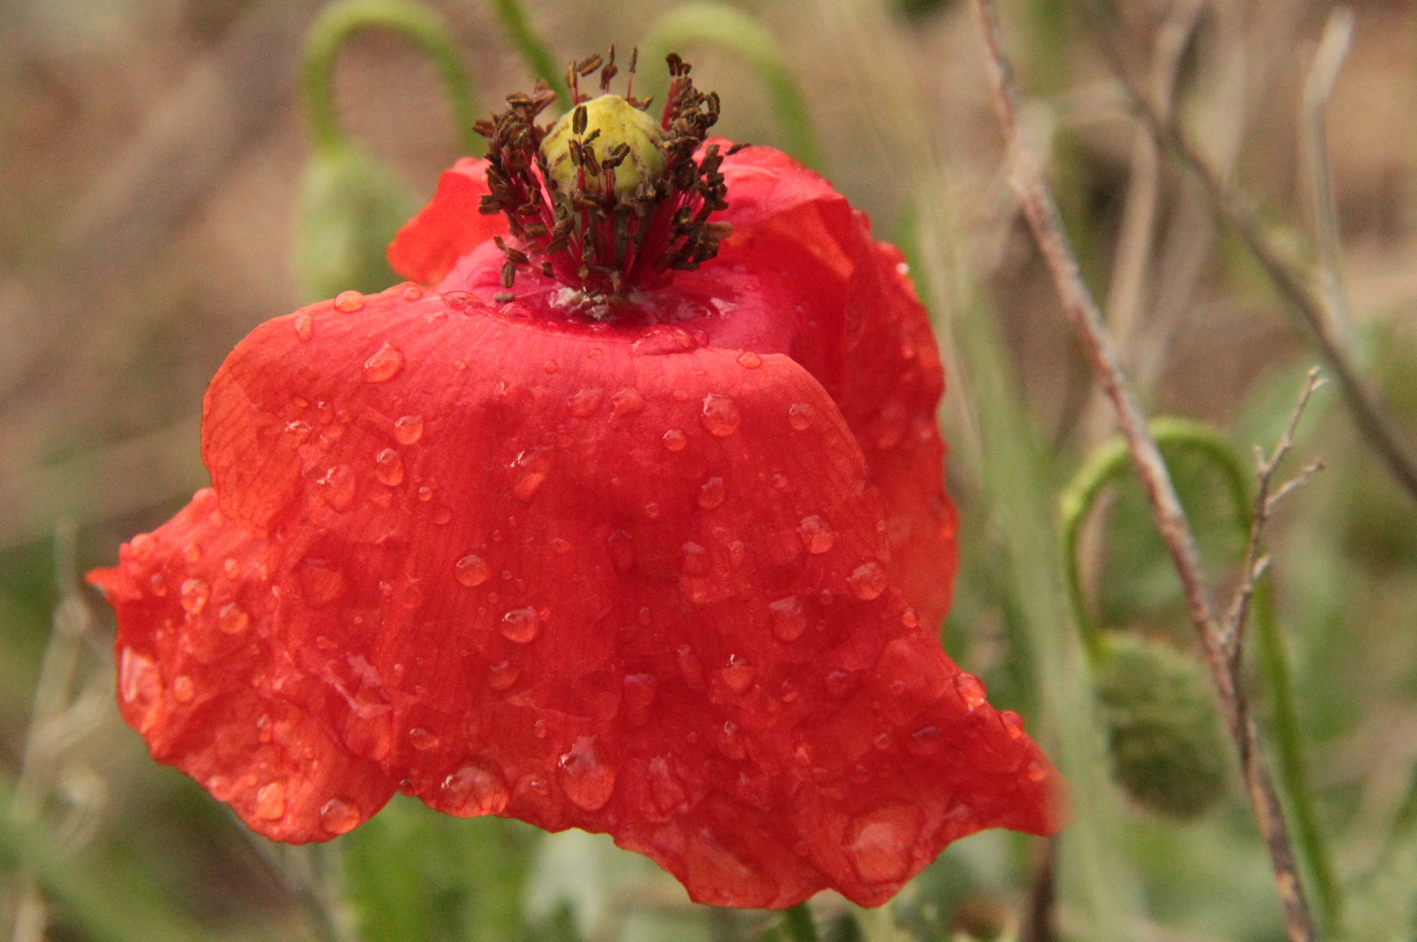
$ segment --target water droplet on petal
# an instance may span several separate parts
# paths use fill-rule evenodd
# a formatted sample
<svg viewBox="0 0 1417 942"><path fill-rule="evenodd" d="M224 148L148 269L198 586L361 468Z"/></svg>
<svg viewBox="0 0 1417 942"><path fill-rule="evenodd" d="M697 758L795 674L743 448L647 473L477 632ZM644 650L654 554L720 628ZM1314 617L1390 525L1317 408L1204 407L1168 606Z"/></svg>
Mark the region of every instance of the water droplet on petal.
<svg viewBox="0 0 1417 942"><path fill-rule="evenodd" d="M649 502L644 505L642 510L647 519L656 519L660 514L661 510L660 505L656 502Z"/></svg>
<svg viewBox="0 0 1417 942"><path fill-rule="evenodd" d="M453 517L453 513L450 507L444 506L438 506L433 513L432 520L435 525L444 525L450 522Z"/></svg>
<svg viewBox="0 0 1417 942"><path fill-rule="evenodd" d="M361 815L357 807L350 802L339 798L334 798L326 802L321 808L319 814L322 828L328 833L338 835L346 833L354 829L361 822Z"/></svg>
<svg viewBox="0 0 1417 942"><path fill-rule="evenodd" d="M490 570L486 562L479 556L475 554L469 554L459 559L455 564L455 576L458 581L465 586L474 587L486 582L490 576Z"/></svg>
<svg viewBox="0 0 1417 942"><path fill-rule="evenodd" d="M651 800L661 814L669 815L681 812L687 808L688 796L684 787L671 770L666 757L660 756L650 760L647 771Z"/></svg>
<svg viewBox="0 0 1417 942"><path fill-rule="evenodd" d="M201 547L196 542L189 542L182 548L182 554L185 560L190 563L195 563L199 561L202 555Z"/></svg>
<svg viewBox="0 0 1417 942"><path fill-rule="evenodd" d="M257 793L255 809L254 813L256 817L267 820L276 820L285 816L286 810L286 787L283 781L275 781L262 786Z"/></svg>
<svg viewBox="0 0 1417 942"><path fill-rule="evenodd" d="M440 745L440 738L427 729L420 727L415 727L409 731L409 739L414 748L423 751L433 749Z"/></svg>
<svg viewBox="0 0 1417 942"><path fill-rule="evenodd" d="M133 537L129 544L131 552L136 559L144 559L150 556L156 545L156 538L150 533L142 533Z"/></svg>
<svg viewBox="0 0 1417 942"><path fill-rule="evenodd" d="M826 553L831 549L834 543L834 534L824 519L817 515L811 515L802 519L798 527L798 532L804 546L809 553L817 555Z"/></svg>
<svg viewBox="0 0 1417 942"><path fill-rule="evenodd" d="M612 564L617 572L625 573L635 564L635 556L633 546L633 540L625 530L616 530L606 539L606 545Z"/></svg>
<svg viewBox="0 0 1417 942"><path fill-rule="evenodd" d="M228 634L237 634L244 630L249 623L249 615L237 604L233 602L222 606L218 613L217 625L220 630Z"/></svg>
<svg viewBox="0 0 1417 942"><path fill-rule="evenodd" d="M772 631L775 637L780 641L787 643L794 641L806 631L807 619L801 600L796 596L790 596L770 603L768 607Z"/></svg>
<svg viewBox="0 0 1417 942"><path fill-rule="evenodd" d="M726 487L723 477L710 477L703 484L697 499L698 506L703 509L714 509L721 505L726 497Z"/></svg>
<svg viewBox="0 0 1417 942"><path fill-rule="evenodd" d="M742 366L746 368L753 369L762 365L762 359L758 354L751 351L747 351L739 355L737 362Z"/></svg>
<svg viewBox="0 0 1417 942"><path fill-rule="evenodd" d="M699 576L707 575L711 568L711 558L706 548L699 544L691 542L685 542L681 548L682 557L681 570L688 575Z"/></svg>
<svg viewBox="0 0 1417 942"><path fill-rule="evenodd" d="M402 445L412 445L419 441L423 433L424 426L422 417L418 415L405 415L394 422L394 436Z"/></svg>
<svg viewBox="0 0 1417 942"><path fill-rule="evenodd" d="M206 606L210 593L209 585L201 579L189 578L182 583L180 591L182 608L190 615L196 616L200 614Z"/></svg>
<svg viewBox="0 0 1417 942"><path fill-rule="evenodd" d="M294 319L294 330L299 341L304 342L310 340L313 334L313 319L309 313L300 313Z"/></svg>
<svg viewBox="0 0 1417 942"><path fill-rule="evenodd" d="M194 683L189 675L179 675L174 678L171 689L173 696L179 703L188 703L192 701L195 695Z"/></svg>
<svg viewBox="0 0 1417 942"><path fill-rule="evenodd" d="M892 803L877 808L855 819L851 827L848 848L854 864L862 879L868 883L875 884L899 881L906 877L914 861L915 844L920 832L920 814L914 807L901 803Z"/></svg>
<svg viewBox="0 0 1417 942"><path fill-rule="evenodd" d="M737 724L730 720L715 729L715 740L721 752L730 759L739 760L746 758L747 750L743 735Z"/></svg>
<svg viewBox="0 0 1417 942"><path fill-rule="evenodd" d="M305 560L297 568L297 578L304 596L312 605L320 606L329 604L339 599L345 594L347 587L344 575L341 569L329 562L318 560Z"/></svg>
<svg viewBox="0 0 1417 942"><path fill-rule="evenodd" d="M504 811L511 797L504 775L490 763L475 759L447 777L442 784L438 807L446 813L464 817L488 815L497 815Z"/></svg>
<svg viewBox="0 0 1417 942"><path fill-rule="evenodd" d="M687 446L687 436L682 430L675 428L671 428L665 432L662 438L662 442L665 448L671 452L680 452Z"/></svg>
<svg viewBox="0 0 1417 942"><path fill-rule="evenodd" d="M719 669L716 673L716 678L727 688L732 692L740 695L745 693L752 687L756 674L756 669L743 657L734 654L730 659L727 667Z"/></svg>
<svg viewBox="0 0 1417 942"><path fill-rule="evenodd" d="M396 348L386 343L365 362L363 369L364 379L370 382L382 382L390 380L400 372L405 364L403 354Z"/></svg>
<svg viewBox="0 0 1417 942"><path fill-rule="evenodd" d="M416 285L407 285L402 292L402 298L406 301L415 301L420 300L423 296L423 289Z"/></svg>
<svg viewBox="0 0 1417 942"><path fill-rule="evenodd" d="M1035 760L1030 762L1024 773L1028 779L1035 782L1043 780L1047 775L1047 771L1044 766Z"/></svg>
<svg viewBox="0 0 1417 942"><path fill-rule="evenodd" d="M847 582L854 596L864 602L878 598L887 587L887 576L882 566L877 561L867 561L858 566L847 578Z"/></svg>
<svg viewBox="0 0 1417 942"><path fill-rule="evenodd" d="M643 410L645 403L643 395L633 388L624 388L612 395L612 413L616 418L634 414Z"/></svg>
<svg viewBox="0 0 1417 942"><path fill-rule="evenodd" d="M505 690L515 685L520 675L520 670L509 661L504 661L489 667L489 686L496 690Z"/></svg>
<svg viewBox="0 0 1417 942"><path fill-rule="evenodd" d="M536 608L528 607L510 610L504 614L500 626L501 633L511 641L524 644L533 641L540 632L540 619Z"/></svg>
<svg viewBox="0 0 1417 942"><path fill-rule="evenodd" d="M780 473L775 473L771 479L771 484L775 489L782 490L786 488L789 482L786 476Z"/></svg>
<svg viewBox="0 0 1417 942"><path fill-rule="evenodd" d="M738 429L741 422L741 414L737 403L729 397L716 394L710 394L704 398L700 419L704 427L715 437L725 437L733 435Z"/></svg>
<svg viewBox="0 0 1417 942"><path fill-rule="evenodd" d="M912 629L918 626L919 622L919 616L913 608L906 608L902 613L901 618L901 622L904 627Z"/></svg>
<svg viewBox="0 0 1417 942"><path fill-rule="evenodd" d="M577 739L571 749L560 757L558 764L560 769L562 787L570 801L585 811L596 812L610 800L615 787L617 774L600 753L596 736L582 736Z"/></svg>
<svg viewBox="0 0 1417 942"><path fill-rule="evenodd" d="M380 482L391 487L395 487L401 484L404 478L404 471L400 455L394 448L386 448L377 453L375 460L376 468L375 475Z"/></svg>
<svg viewBox="0 0 1417 942"><path fill-rule="evenodd" d="M426 486L420 486L417 492L418 499L422 502L427 502L431 500L433 496L433 492L431 488Z"/></svg>
<svg viewBox="0 0 1417 942"><path fill-rule="evenodd" d="M576 417L583 418L590 416L597 410L603 398L603 390L598 387L588 387L579 390L568 398L568 407L571 414Z"/></svg>
<svg viewBox="0 0 1417 942"><path fill-rule="evenodd" d="M1001 720L1010 738L1017 739L1023 734L1024 727L1022 719L1016 712L1009 710L1002 710L999 714Z"/></svg>
<svg viewBox="0 0 1417 942"><path fill-rule="evenodd" d="M701 345L692 334L682 328L666 325L652 325L644 330L640 337L632 343L631 349L633 353L641 355L666 355L693 351Z"/></svg>
<svg viewBox="0 0 1417 942"><path fill-rule="evenodd" d="M957 690L968 709L972 711L986 702L986 692L983 683L975 676L964 671L955 676L954 682Z"/></svg>
<svg viewBox="0 0 1417 942"><path fill-rule="evenodd" d="M525 503L530 503L545 481L547 476L545 472L533 471L525 474L519 478L513 489L514 494Z"/></svg>
<svg viewBox="0 0 1417 942"><path fill-rule="evenodd" d="M333 305L336 310L345 313L353 313L362 309L365 305L365 296L357 290L346 290L339 293L334 300Z"/></svg>
<svg viewBox="0 0 1417 942"><path fill-rule="evenodd" d="M553 359L549 359L544 363L543 368L544 372L549 375L555 374L559 370L559 365L557 361Z"/></svg>
<svg viewBox="0 0 1417 942"><path fill-rule="evenodd" d="M811 427L814 420L814 408L808 403L795 403L788 409L788 420L790 425L794 430L803 431Z"/></svg>

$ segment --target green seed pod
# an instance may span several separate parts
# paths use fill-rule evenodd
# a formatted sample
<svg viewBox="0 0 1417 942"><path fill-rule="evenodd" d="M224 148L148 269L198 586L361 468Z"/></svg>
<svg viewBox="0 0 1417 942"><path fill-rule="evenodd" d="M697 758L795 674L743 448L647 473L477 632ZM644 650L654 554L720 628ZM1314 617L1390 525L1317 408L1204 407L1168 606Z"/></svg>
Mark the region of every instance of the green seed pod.
<svg viewBox="0 0 1417 942"><path fill-rule="evenodd" d="M1096 666L1099 710L1108 735L1115 779L1143 807L1178 820L1195 817L1214 807L1225 789L1225 750L1216 703L1199 663L1166 645L1117 631L1103 636L1101 655Z"/></svg>
<svg viewBox="0 0 1417 942"><path fill-rule="evenodd" d="M301 179L295 251L296 280L304 301L331 297L348 288L368 294L380 291L400 281L384 257L390 240L418 207L389 171L357 147L341 144L316 149Z"/></svg>

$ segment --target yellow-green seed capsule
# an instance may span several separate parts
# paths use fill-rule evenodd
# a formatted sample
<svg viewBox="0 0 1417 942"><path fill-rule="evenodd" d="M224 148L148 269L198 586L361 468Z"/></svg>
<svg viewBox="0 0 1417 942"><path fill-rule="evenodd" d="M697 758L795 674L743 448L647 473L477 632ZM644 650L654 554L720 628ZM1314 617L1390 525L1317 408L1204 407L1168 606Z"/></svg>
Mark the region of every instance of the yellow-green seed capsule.
<svg viewBox="0 0 1417 942"><path fill-rule="evenodd" d="M605 193L605 163L614 166L614 196L621 202L629 201L643 181L656 182L663 176L666 162L664 151L659 147L665 132L653 118L618 95L604 94L580 105L557 121L542 143L541 150L559 190L568 194L580 189L595 193ZM592 156L579 158L572 154L576 147ZM584 170L586 184L581 187L580 174Z"/></svg>
<svg viewBox="0 0 1417 942"><path fill-rule="evenodd" d="M1160 643L1119 632L1106 635L1097 669L1097 692L1101 717L1107 733L1115 778L1134 800L1153 811L1175 818L1193 818L1212 808L1224 792L1226 750L1214 697L1197 660Z"/></svg>

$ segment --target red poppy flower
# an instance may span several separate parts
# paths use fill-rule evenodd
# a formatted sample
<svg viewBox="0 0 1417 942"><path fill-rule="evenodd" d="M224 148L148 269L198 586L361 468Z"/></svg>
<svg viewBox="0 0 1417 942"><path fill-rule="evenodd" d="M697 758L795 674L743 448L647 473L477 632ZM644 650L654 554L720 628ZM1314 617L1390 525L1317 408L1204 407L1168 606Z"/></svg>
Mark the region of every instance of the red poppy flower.
<svg viewBox="0 0 1417 942"><path fill-rule="evenodd" d="M727 142L676 143L687 100L701 117L711 110L677 86L679 107L666 121L670 175L692 169L624 216L610 210L563 226L550 161L517 162L506 127L493 128L492 161L460 161L390 250L396 268L417 282L366 297L351 292L259 326L227 359L206 393L202 451L214 483L166 525L125 545L119 566L91 575L117 609L120 708L160 760L180 767L267 837L296 842L327 839L357 826L400 790L450 814L515 816L543 828L600 831L668 868L702 903L782 908L829 887L866 906L884 902L952 840L992 825L1045 834L1055 828L1056 774L1013 714L989 707L981 683L948 660L937 639L956 565L955 512L942 487L943 446L934 417L944 383L936 346L897 249L871 240L867 220L817 176L767 147L723 156ZM608 200L612 179L589 180L580 162L579 186ZM528 179L547 200L526 203Z"/></svg>

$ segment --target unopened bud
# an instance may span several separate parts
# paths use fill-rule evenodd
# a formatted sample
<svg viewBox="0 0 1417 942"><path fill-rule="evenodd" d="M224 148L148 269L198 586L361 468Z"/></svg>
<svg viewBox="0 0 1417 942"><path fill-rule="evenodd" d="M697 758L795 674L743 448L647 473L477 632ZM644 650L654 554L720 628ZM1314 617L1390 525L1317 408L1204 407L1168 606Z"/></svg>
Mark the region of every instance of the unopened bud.
<svg viewBox="0 0 1417 942"><path fill-rule="evenodd" d="M1119 632L1106 635L1097 672L1097 692L1102 721L1107 731L1115 779L1134 800L1157 813L1177 818L1192 818L1212 808L1225 790L1225 749L1215 700L1198 661L1163 644Z"/></svg>

